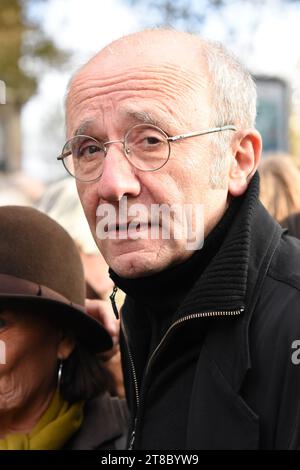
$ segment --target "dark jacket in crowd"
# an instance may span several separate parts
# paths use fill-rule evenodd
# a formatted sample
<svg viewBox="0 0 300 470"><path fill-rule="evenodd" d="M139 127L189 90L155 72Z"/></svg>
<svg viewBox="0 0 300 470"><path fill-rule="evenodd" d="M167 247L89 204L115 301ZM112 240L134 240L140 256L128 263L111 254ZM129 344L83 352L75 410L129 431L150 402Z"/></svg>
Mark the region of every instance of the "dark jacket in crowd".
<svg viewBox="0 0 300 470"><path fill-rule="evenodd" d="M81 427L78 432L74 435L69 443L65 446L64 450L122 450L126 448L127 433L128 425L128 412L125 400L121 400L116 397L111 397L106 393L94 399L87 401L84 408L84 419Z"/></svg>
<svg viewBox="0 0 300 470"><path fill-rule="evenodd" d="M112 272L110 276L128 293L122 312L122 345L126 390L132 416L129 443L132 448L179 449L300 449L300 241L288 236L258 201L259 182L256 174L245 195L235 200L200 252L187 262L188 269L179 266L148 278L133 280L122 279Z"/></svg>

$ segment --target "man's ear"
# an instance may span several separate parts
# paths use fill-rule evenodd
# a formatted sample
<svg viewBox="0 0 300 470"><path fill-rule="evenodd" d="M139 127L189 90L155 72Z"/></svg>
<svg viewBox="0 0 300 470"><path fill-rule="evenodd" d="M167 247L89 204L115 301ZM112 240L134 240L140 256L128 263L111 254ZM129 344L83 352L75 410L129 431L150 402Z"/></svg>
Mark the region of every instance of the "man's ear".
<svg viewBox="0 0 300 470"><path fill-rule="evenodd" d="M262 140L258 131L254 129L249 129L249 130L238 132L232 146L233 153L231 158L231 162L229 174L229 185L228 189L231 196L236 197L241 195L246 191L250 179L257 169L260 160L262 148Z"/></svg>
<svg viewBox="0 0 300 470"><path fill-rule="evenodd" d="M75 340L71 335L65 334L64 334L60 340L58 345L57 354L57 358L60 360L66 360L70 355L73 351L75 347Z"/></svg>

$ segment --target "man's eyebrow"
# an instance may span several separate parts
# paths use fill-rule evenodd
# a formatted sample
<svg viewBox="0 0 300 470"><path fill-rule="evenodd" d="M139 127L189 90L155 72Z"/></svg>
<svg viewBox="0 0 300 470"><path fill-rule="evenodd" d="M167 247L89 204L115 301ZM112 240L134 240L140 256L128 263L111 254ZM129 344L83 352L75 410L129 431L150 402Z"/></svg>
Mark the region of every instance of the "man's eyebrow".
<svg viewBox="0 0 300 470"><path fill-rule="evenodd" d="M167 127L166 125L166 121L156 116L152 113L147 111L140 111L124 109L122 112L124 119L133 121L134 122L148 124L157 126L163 130ZM85 135L92 132L90 131L95 127L96 121L92 119L88 119L90 120L83 121L75 131L73 135Z"/></svg>
<svg viewBox="0 0 300 470"><path fill-rule="evenodd" d="M149 112L143 111L125 110L124 113L124 117L133 121L137 121L141 123L149 124L154 125L163 129L165 126L165 122Z"/></svg>
<svg viewBox="0 0 300 470"><path fill-rule="evenodd" d="M88 130L93 127L94 121L92 120L89 120L82 122L79 127L75 130L74 135L74 136L79 135L85 135Z"/></svg>

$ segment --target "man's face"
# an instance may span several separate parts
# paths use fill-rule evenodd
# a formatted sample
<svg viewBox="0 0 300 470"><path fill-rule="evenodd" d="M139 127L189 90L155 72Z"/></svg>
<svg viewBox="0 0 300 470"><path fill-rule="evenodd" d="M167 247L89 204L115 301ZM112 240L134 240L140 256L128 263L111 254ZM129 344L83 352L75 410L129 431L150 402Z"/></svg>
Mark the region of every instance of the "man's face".
<svg viewBox="0 0 300 470"><path fill-rule="evenodd" d="M163 50L159 43L143 47L143 53L139 53L140 46L135 47L131 44L120 45L117 53L106 51L95 61L90 62L73 80L67 103L67 119L68 137L72 137L76 132L89 135L99 140L106 141L122 139L130 127L144 122L147 115L169 136L210 128L211 111L209 86L205 67L198 57L186 53L186 49L174 44ZM210 174L212 155L211 137L207 135L171 143L171 155L166 165L154 172L143 172L133 167L125 157L121 144L109 145L101 179L89 183L77 182L79 195L94 238L109 266L120 275L126 277L139 277L160 271L189 257L192 253L187 247L187 235L177 239L172 235L183 221L170 219L170 237L152 239L148 224L143 230L149 235L136 240L129 236L119 239L120 232L129 228L124 226L117 228L117 238L110 237L100 240L97 236L97 224L100 218L96 216L98 206L109 203L119 212L119 200L126 196L128 209L136 203L143 204L150 211L152 205L176 205L180 207L203 205L205 235L211 230L225 212L227 195L226 180L223 189L212 189L210 182ZM189 222L191 231L197 231L196 211Z"/></svg>

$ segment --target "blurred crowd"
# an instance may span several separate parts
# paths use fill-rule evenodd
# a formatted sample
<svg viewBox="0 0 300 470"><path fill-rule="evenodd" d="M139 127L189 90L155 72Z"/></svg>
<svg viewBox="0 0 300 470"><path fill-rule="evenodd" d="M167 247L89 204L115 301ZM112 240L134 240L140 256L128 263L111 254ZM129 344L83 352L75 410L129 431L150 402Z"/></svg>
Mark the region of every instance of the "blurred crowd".
<svg viewBox="0 0 300 470"><path fill-rule="evenodd" d="M287 229L290 235L300 238L300 172L291 156L285 154L280 153L269 155L262 159L259 170L260 176L260 200L269 212L283 227Z"/></svg>

